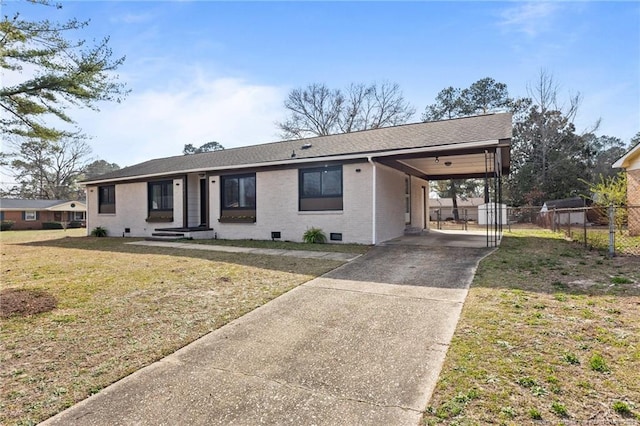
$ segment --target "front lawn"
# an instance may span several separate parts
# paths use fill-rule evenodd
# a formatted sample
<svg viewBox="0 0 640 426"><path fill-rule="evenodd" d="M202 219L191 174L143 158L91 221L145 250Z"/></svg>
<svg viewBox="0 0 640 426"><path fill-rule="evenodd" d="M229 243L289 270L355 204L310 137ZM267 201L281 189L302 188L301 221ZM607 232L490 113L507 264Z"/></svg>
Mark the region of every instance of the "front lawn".
<svg viewBox="0 0 640 426"><path fill-rule="evenodd" d="M635 424L640 418L640 257L617 257L610 260L597 252L586 251L579 244L566 241L558 234L545 231L518 231L506 234L499 249L481 262L465 303L462 314L431 401L422 421L426 424L480 425L485 424L593 424Z"/></svg>
<svg viewBox="0 0 640 426"><path fill-rule="evenodd" d="M23 306L26 311L54 309L39 314L24 316L18 313L0 319L0 424L35 424L83 399L119 379L151 363L261 305L296 286L338 266L341 262L325 260L199 251L125 245L123 238L100 238L82 237L87 230L54 231L6 231L1 233L2 278L0 286L0 312L15 307L27 300L38 305Z"/></svg>
<svg viewBox="0 0 640 426"><path fill-rule="evenodd" d="M230 246L254 248L276 249L283 250L300 250L317 251L336 252L360 254L366 253L371 247L367 245L353 244L330 244L332 243L320 244L298 243L286 241L256 240L234 240L209 239L205 240L186 240L182 241L198 244Z"/></svg>

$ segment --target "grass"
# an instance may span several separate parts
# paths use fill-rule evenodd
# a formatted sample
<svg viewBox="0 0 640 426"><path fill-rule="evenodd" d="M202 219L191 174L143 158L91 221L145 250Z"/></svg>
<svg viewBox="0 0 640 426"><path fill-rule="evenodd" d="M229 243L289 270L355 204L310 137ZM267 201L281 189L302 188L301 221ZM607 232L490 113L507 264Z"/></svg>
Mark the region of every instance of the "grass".
<svg viewBox="0 0 640 426"><path fill-rule="evenodd" d="M499 249L481 262L471 287L434 393L423 418L423 424L456 424L461 425L494 424L519 425L547 423L553 424L632 424L640 420L640 284L640 257L607 258L600 253L584 250L581 245L564 240L561 235L545 231L523 231L506 234ZM472 389L475 397L461 403L459 397Z"/></svg>
<svg viewBox="0 0 640 426"><path fill-rule="evenodd" d="M367 252L371 246L356 244L324 244L298 243L287 241L255 240L232 240L213 239L209 240L187 240L181 241L197 244L217 245L243 247L274 249L297 250L336 252L362 254Z"/></svg>
<svg viewBox="0 0 640 426"><path fill-rule="evenodd" d="M14 316L0 321L0 424L35 424L81 400L123 377L153 362L304 282L338 266L340 262L326 260L244 254L240 256L228 253L124 245L122 238L85 238L86 229L61 231L6 231L1 233L2 279L0 289L12 288L44 291L57 299L57 308L49 312L26 317Z"/></svg>

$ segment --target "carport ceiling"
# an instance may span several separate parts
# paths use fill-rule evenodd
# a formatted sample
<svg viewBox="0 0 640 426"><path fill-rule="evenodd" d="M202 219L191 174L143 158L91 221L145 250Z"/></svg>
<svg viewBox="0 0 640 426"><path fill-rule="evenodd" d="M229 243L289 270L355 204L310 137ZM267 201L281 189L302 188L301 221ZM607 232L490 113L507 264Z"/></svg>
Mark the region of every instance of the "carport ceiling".
<svg viewBox="0 0 640 426"><path fill-rule="evenodd" d="M493 146L480 149L455 151L451 149L420 154L402 155L377 159L379 162L402 171L408 174L429 180L440 180L456 178L462 179L467 178L476 178L493 177L500 175L508 174L510 165L509 146L503 142L500 146Z"/></svg>
<svg viewBox="0 0 640 426"><path fill-rule="evenodd" d="M488 158L485 164L485 153L480 154L472 154L453 156L448 156L399 160L401 163L405 164L414 169L419 170L421 174L429 177L430 179L447 178L453 175L460 175L467 176L480 174L482 177L486 173L493 175L495 168L492 156Z"/></svg>

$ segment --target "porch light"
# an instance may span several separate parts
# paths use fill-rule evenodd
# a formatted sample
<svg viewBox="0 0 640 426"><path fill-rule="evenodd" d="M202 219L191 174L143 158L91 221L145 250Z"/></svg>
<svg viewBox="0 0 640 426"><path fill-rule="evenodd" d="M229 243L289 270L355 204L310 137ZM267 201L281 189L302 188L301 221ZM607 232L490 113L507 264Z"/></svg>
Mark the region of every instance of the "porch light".
<svg viewBox="0 0 640 426"><path fill-rule="evenodd" d="M435 163L439 163L439 157L436 156L435 159Z"/></svg>

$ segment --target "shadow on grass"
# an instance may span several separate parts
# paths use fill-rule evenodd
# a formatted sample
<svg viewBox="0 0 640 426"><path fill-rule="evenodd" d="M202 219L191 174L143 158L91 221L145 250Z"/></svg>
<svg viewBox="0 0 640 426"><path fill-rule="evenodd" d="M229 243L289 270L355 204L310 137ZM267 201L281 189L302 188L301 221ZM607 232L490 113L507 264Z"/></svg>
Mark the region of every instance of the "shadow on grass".
<svg viewBox="0 0 640 426"><path fill-rule="evenodd" d="M609 259L600 252L586 250L582 245L551 236L543 237L523 234L518 236L510 235L504 237L499 249L473 249L452 247L414 246L396 246L374 247L363 256L337 269L343 262L320 259L303 259L292 257L232 253L130 245L124 243L141 239L101 238L67 238L27 243L21 245L135 254L152 254L196 258L286 272L320 274L329 271L324 277L331 279L438 288L465 289L473 279L472 287L498 288L552 294L640 296L640 257L620 257ZM485 256L480 265L475 271L477 262Z"/></svg>
<svg viewBox="0 0 640 426"><path fill-rule="evenodd" d="M15 245L38 247L55 247L63 249L72 249L92 251L123 253L128 253L132 255L146 255L150 254L192 258L229 263L283 272L318 275L340 266L344 262L325 259L307 259L285 256L260 255L244 253L231 253L203 250L190 250L166 247L142 246L126 244L125 243L144 240L137 238L126 238L65 237L67 238L53 239L34 242L19 243Z"/></svg>

